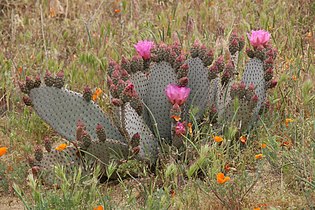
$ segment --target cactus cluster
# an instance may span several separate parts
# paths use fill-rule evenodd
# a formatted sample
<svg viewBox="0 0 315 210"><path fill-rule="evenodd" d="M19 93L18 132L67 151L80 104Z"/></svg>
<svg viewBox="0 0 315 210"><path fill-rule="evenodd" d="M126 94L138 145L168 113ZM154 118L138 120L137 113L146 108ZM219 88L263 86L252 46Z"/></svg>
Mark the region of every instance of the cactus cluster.
<svg viewBox="0 0 315 210"><path fill-rule="evenodd" d="M178 148L184 147L183 140L192 118L192 109L196 110L193 117L198 121L207 113L211 122L219 127L232 121L238 125L240 132L244 132L255 123L257 116L269 105L266 101L266 89L275 87L276 83L273 79L273 63L276 56L276 52L268 41L261 44L251 41L253 49L248 48L246 52L250 59L246 66L241 82L236 82L237 68L237 56L245 45L244 38L232 32L229 45L230 56L219 55L215 60L214 52L198 41L194 43L190 50L190 54L185 54L178 42L168 46L163 43L156 45L152 42L146 41L139 42L135 47L139 54L129 59L122 57L121 62L110 61L108 65L107 86L110 93L110 101L113 107L110 112L104 113L92 99L92 92L89 87L85 87L82 94L71 91L64 88L64 75L62 71L54 76L48 71L43 78L43 85L39 75L34 81L28 76L24 83L19 83L21 91L27 95L22 98L25 104L32 107L41 118L63 137L74 145L61 149L53 149L49 139L45 139L44 143L47 153L44 153L39 145L35 150L35 158L30 161L33 171L47 173L46 181L52 183L53 177L50 172L56 164L64 165L69 171L74 166L82 166L87 160L103 162L105 173L107 164L113 161L119 163L132 158L151 164L156 163L162 142L173 145Z"/></svg>

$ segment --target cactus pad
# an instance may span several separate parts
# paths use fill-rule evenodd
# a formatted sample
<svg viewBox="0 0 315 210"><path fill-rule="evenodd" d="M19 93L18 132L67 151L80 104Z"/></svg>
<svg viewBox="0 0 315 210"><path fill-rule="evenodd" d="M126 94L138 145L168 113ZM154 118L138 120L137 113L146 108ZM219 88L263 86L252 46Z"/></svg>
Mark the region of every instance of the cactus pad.
<svg viewBox="0 0 315 210"><path fill-rule="evenodd" d="M140 148L139 157L143 159L148 159L152 161L153 162L156 160L158 152L158 140L156 139L151 131L145 123L143 119L136 112L130 105L131 104L127 103L124 110L125 120L125 124L124 126L130 137L130 138L136 133L140 134Z"/></svg>
<svg viewBox="0 0 315 210"><path fill-rule="evenodd" d="M127 159L127 158L129 154L128 145L119 141L111 139L105 139L107 140L103 142L97 141L92 141L92 142L89 147L85 150L82 152L86 151L86 152L85 156L90 157L93 161L95 157L101 161L100 163L105 165L109 164L111 160L116 160ZM90 153L91 154L93 155L91 157Z"/></svg>
<svg viewBox="0 0 315 210"><path fill-rule="evenodd" d="M208 68L204 66L204 64L202 60L198 57L196 57L188 60L189 70L188 77L189 79L187 87L191 88L190 96L187 103L188 106L198 107L199 112L197 114L197 118L200 118L204 113L204 112L208 106L213 103L215 99L214 97L216 94L216 90L217 86L216 86L215 82L211 82L208 78Z"/></svg>
<svg viewBox="0 0 315 210"><path fill-rule="evenodd" d="M55 183L55 174L53 173L54 169L55 166L59 165L64 167L66 171L67 175L68 174L76 167L77 167L81 165L81 161L78 154L79 154L77 149L73 147L68 147L61 151L56 150L52 150L50 153L45 153L41 161L36 161L34 164L35 167L39 167L39 169L42 174L42 179L44 183L51 185Z"/></svg>
<svg viewBox="0 0 315 210"><path fill-rule="evenodd" d="M95 139L97 138L95 127L99 122L105 128L108 138L118 139L123 142L125 141L123 136L119 132L111 123L98 106L93 102L87 102L83 99L81 94L65 89L60 89L53 87L44 86L32 89L30 92L30 97L32 101L33 107L36 111L38 115L60 134L68 140L72 141L76 139L76 123L80 120L84 123L89 134Z"/></svg>
<svg viewBox="0 0 315 210"><path fill-rule="evenodd" d="M246 85L247 88L250 84L254 84L255 88L255 92L259 99L256 107L254 112L256 116L261 106L265 100L266 94L266 86L264 78L264 74L263 63L262 61L256 58L252 58L246 65L242 80Z"/></svg>
<svg viewBox="0 0 315 210"><path fill-rule="evenodd" d="M149 87L146 98L144 102L149 108L156 120L159 132L161 137L167 139L171 139L171 122L169 114L171 107L172 107L166 96L165 91L166 86L172 83L175 84L177 80L176 74L175 74L174 70L169 63L163 61L158 63L157 63L151 67L150 76L148 83ZM153 122L151 119L151 129L152 131Z"/></svg>

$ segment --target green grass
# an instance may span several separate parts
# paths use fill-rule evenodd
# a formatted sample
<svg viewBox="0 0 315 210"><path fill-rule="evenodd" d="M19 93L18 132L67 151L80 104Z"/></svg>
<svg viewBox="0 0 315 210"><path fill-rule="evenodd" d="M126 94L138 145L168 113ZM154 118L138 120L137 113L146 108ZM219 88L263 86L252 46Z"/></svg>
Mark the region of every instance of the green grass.
<svg viewBox="0 0 315 210"><path fill-rule="evenodd" d="M8 153L0 158L0 195L4 198L10 194L24 199L27 208L38 209L92 209L98 205L102 205L107 209L204 209L227 208L252 209L259 206L263 209L308 209L315 206L315 152L315 90L314 86L315 68L315 27L313 23L315 16L315 3L309 0L291 1L260 0L196 1L164 1L160 0L106 1L92 0L60 1L65 5L68 1L67 18L63 20L49 17L49 0L30 1L26 0L0 2L0 29L1 33L0 62L0 91L1 105L6 105L7 110L0 120L0 146L9 147ZM61 169L56 169L62 183L60 189L47 189L28 175L27 156L33 155L34 145L41 142L45 135L54 136L55 143L62 141L29 107L24 108L17 82L27 75L43 74L48 69L53 72L64 69L67 88L81 92L86 84L106 90L105 78L107 65L110 59L119 60L122 56L131 57L135 52L133 45L140 39L149 39L159 42L171 43L175 39L179 39L186 52L189 48L196 38L215 50L216 55L225 50L229 35L235 28L242 36L253 29L267 29L272 35L273 43L279 52L275 66L275 74L279 82L274 91L270 92L270 99L273 111L262 117L258 126L250 135L247 145L242 149L235 145L229 146L230 133L226 133L222 146L213 143L211 129L207 126L201 126L187 142L187 152L183 159L176 159L177 155L167 148L166 154L159 161L155 173L150 172L144 165L137 168L138 177L98 184L96 177L76 176L64 177ZM216 182L216 174L224 170L227 163L232 169L226 174L231 177L231 181L221 185ZM239 64L242 70L247 58L242 53ZM263 153L263 159L255 160L255 154ZM293 122L286 126L284 121L288 118L293 118ZM115 14L115 9L121 9L120 14ZM264 149L260 148L262 143L268 146ZM106 108L106 102L102 102L101 107ZM228 132L233 132L232 126Z"/></svg>

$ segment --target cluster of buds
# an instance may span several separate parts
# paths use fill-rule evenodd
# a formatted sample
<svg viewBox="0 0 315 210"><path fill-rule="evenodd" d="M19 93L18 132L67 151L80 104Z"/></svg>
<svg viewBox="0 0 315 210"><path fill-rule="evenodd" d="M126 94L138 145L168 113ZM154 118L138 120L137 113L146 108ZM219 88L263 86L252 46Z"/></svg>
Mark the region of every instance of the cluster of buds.
<svg viewBox="0 0 315 210"><path fill-rule="evenodd" d="M81 120L78 120L77 124L76 133L76 139L79 144L79 146L83 148L83 149L87 149L91 144L92 143L92 139L91 137L86 130L86 128L84 124ZM98 124L96 127L97 130L98 126Z"/></svg>
<svg viewBox="0 0 315 210"><path fill-rule="evenodd" d="M141 100L135 89L133 83L129 80L129 76L128 71L133 72L136 67L138 69L134 71L139 71L139 68L134 65L138 65L137 62L143 61L141 57L137 55L138 59L133 59L131 62L124 58L122 60L122 66L121 66L114 62L110 62L109 69L109 74L107 77L107 85L110 91L112 97L111 101L114 106L121 106L125 103L130 102L130 105L136 110L138 114L141 114L143 109Z"/></svg>
<svg viewBox="0 0 315 210"><path fill-rule="evenodd" d="M223 56L221 56L223 55L219 56L215 62L209 67L208 76L208 77L210 81L218 77L218 74L222 72L225 68L225 65ZM231 69L231 66L228 66L228 73ZM233 74L230 74L230 78L232 75ZM233 68L234 70L234 67Z"/></svg>
<svg viewBox="0 0 315 210"><path fill-rule="evenodd" d="M230 37L229 42L229 50L232 56L233 55L238 51L241 51L243 48L245 44L245 41L243 36L237 36L239 35L235 32L233 32Z"/></svg>
<svg viewBox="0 0 315 210"><path fill-rule="evenodd" d="M210 107L209 112L209 118L211 123L215 123L217 122L218 112L216 107L214 104Z"/></svg>
<svg viewBox="0 0 315 210"><path fill-rule="evenodd" d="M231 87L230 95L232 99L236 98L236 97L241 100L243 99L249 101L253 100L254 101L258 100L258 96L255 93L255 88L253 84L250 84L247 89L246 86L244 82L239 82L241 83L234 83Z"/></svg>
<svg viewBox="0 0 315 210"><path fill-rule="evenodd" d="M104 142L105 142L106 138L106 133L104 128L101 124L97 124L96 129L96 133L99 140L99 141Z"/></svg>
<svg viewBox="0 0 315 210"><path fill-rule="evenodd" d="M56 76L54 78L52 75L50 71L48 70L47 70L45 75L44 78L44 82L46 86L51 87L53 86L60 89L61 88L64 86L64 74L62 70L58 72Z"/></svg>
<svg viewBox="0 0 315 210"><path fill-rule="evenodd" d="M35 150L35 154L34 157L35 155L35 160L40 161L43 159L43 152L42 148L38 145L39 146L36 146Z"/></svg>
<svg viewBox="0 0 315 210"><path fill-rule="evenodd" d="M140 151L140 143L141 137L139 133L138 132L136 133L131 137L130 146L132 153L133 154L135 155L139 153Z"/></svg>
<svg viewBox="0 0 315 210"><path fill-rule="evenodd" d="M181 58L177 58L180 56L182 57L181 50L179 44L169 46L163 43L162 43L157 46L156 45L152 51L152 60L155 62L160 62L164 61L170 63L176 70L180 65L177 63L181 61ZM177 62L175 61L178 60Z"/></svg>
<svg viewBox="0 0 315 210"><path fill-rule="evenodd" d="M207 49L205 45L201 45L199 41L197 40L196 40L190 50L190 53L193 59L194 58L199 57L203 62L206 67L212 64L214 58L214 54L213 50L207 50Z"/></svg>
<svg viewBox="0 0 315 210"><path fill-rule="evenodd" d="M45 137L44 140L44 146L47 152L51 152L52 148L52 143L50 138L49 137Z"/></svg>
<svg viewBox="0 0 315 210"><path fill-rule="evenodd" d="M20 81L18 83L19 87L21 91L22 92L26 94L29 94L30 92L33 88L37 88L40 87L41 82L40 77L38 74L35 78L35 80L32 80L32 78L28 76L26 76L25 81L25 83L24 83Z"/></svg>
<svg viewBox="0 0 315 210"><path fill-rule="evenodd" d="M233 63L230 59L229 61L225 66L221 79L221 83L223 87L227 84L228 84L228 83L233 76L234 74L235 68Z"/></svg>

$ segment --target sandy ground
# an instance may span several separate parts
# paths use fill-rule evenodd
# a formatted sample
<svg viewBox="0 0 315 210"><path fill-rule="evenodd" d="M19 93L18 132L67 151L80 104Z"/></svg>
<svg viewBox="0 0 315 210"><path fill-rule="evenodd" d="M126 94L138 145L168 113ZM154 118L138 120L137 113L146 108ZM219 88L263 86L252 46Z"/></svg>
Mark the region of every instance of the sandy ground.
<svg viewBox="0 0 315 210"><path fill-rule="evenodd" d="M3 210L23 210L24 208L23 204L18 198L11 196L13 197L9 196L6 196L0 195L0 209Z"/></svg>

